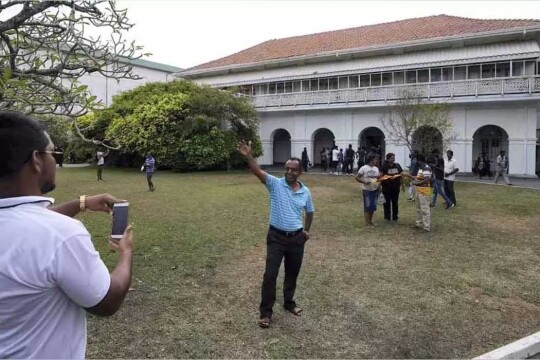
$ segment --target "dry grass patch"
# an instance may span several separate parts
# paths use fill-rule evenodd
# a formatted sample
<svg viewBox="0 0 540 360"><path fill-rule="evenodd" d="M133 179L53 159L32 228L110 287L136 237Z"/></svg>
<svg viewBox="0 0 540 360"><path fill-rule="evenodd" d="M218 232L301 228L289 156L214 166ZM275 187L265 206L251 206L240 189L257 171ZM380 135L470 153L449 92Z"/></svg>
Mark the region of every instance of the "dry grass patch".
<svg viewBox="0 0 540 360"><path fill-rule="evenodd" d="M72 198L81 193L110 192L130 200L137 244L133 287L122 310L110 319L89 318L88 358L459 358L473 357L537 331L540 327L540 284L537 280L540 260L539 216L540 200L537 191L461 183L456 184L459 206L450 212L438 207L433 212L433 231L428 235L411 228L415 217L414 205L401 196L399 225L384 224L381 208L375 215L376 229L367 229L363 224L360 190L353 177L303 176L314 197L316 213L297 290L297 301L306 311L300 319L282 310L281 274L272 327L266 331L256 326L266 247L265 241L268 217L268 197L265 188L248 172L189 174L160 173L156 176L157 192L145 192L144 179L133 171L106 171L106 183L95 183L92 169L61 169L58 190L54 196L61 199ZM109 252L105 239L110 229L110 218L86 213L81 219L88 225L98 249L109 266L114 266L115 256Z"/></svg>

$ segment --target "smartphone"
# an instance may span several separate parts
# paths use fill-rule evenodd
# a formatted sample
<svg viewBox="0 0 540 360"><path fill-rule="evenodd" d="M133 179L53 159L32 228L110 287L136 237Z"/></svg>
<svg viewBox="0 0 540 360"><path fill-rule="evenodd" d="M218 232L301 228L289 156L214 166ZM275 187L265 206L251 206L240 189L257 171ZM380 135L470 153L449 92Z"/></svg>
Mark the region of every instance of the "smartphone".
<svg viewBox="0 0 540 360"><path fill-rule="evenodd" d="M115 203L113 207L113 219L111 239L121 239L124 233L124 232L128 225L128 212L129 202L124 202L122 203Z"/></svg>

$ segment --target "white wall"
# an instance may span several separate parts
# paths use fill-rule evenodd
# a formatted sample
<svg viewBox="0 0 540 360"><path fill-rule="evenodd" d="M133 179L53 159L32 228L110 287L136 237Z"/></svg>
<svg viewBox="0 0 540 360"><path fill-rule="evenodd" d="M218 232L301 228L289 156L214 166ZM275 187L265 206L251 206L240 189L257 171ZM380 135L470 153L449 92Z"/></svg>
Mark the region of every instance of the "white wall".
<svg viewBox="0 0 540 360"><path fill-rule="evenodd" d="M477 105L455 106L450 113L454 126L455 139L450 145L461 172L471 172L474 160L478 154L473 152L473 135L481 126L494 125L501 127L508 135L508 153L510 165L509 174L524 176L535 176L536 129L539 116L536 107L524 103L506 104L485 103ZM385 132L379 120L384 112L384 108L365 108L361 109L325 110L277 112L260 112L260 135L265 145L264 154L260 160L261 164L272 165L272 142L272 133L279 128L287 129L291 136L291 156L299 156L305 146L311 159L314 159L313 140L314 133L319 129L326 128L334 134L337 147L345 149L350 142L356 150L360 133L368 127L376 127ZM409 165L409 152L406 146L398 144L385 134L386 152L392 152L396 154L396 161L405 166Z"/></svg>
<svg viewBox="0 0 540 360"><path fill-rule="evenodd" d="M90 94L95 96L107 106L111 104L113 96L125 91L132 89L150 82L162 82L171 81L175 78L169 72L137 66L133 66L133 73L143 78L140 80L136 80L122 79L118 81L114 79L106 78L98 73L86 74L79 79L80 82L88 86Z"/></svg>

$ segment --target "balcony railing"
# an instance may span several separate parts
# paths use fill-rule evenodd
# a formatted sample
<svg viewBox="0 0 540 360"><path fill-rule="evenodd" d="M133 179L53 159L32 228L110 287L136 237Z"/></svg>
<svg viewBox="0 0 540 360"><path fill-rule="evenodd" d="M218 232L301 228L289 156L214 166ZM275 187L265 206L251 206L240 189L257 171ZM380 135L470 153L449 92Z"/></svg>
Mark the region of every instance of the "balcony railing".
<svg viewBox="0 0 540 360"><path fill-rule="evenodd" d="M413 92L427 99L436 98L444 98L451 99L459 97L477 97L487 95L527 94L540 93L540 76L531 76L527 77L521 77L486 79L452 81L446 82L424 83L362 88L306 92L259 95L251 97L254 108L281 107L292 107L302 105L365 103L377 101L391 101L399 99L404 90Z"/></svg>

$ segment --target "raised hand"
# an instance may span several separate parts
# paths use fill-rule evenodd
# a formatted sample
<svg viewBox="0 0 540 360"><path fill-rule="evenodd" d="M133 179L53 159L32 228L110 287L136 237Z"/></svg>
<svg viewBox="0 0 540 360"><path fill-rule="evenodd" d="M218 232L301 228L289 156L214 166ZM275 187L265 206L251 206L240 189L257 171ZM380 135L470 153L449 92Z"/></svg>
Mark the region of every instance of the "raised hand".
<svg viewBox="0 0 540 360"><path fill-rule="evenodd" d="M243 140L239 142L237 146L237 149L242 155L247 157L248 156L252 155L252 146L251 148L252 143L251 141L247 142L247 144L245 140Z"/></svg>

